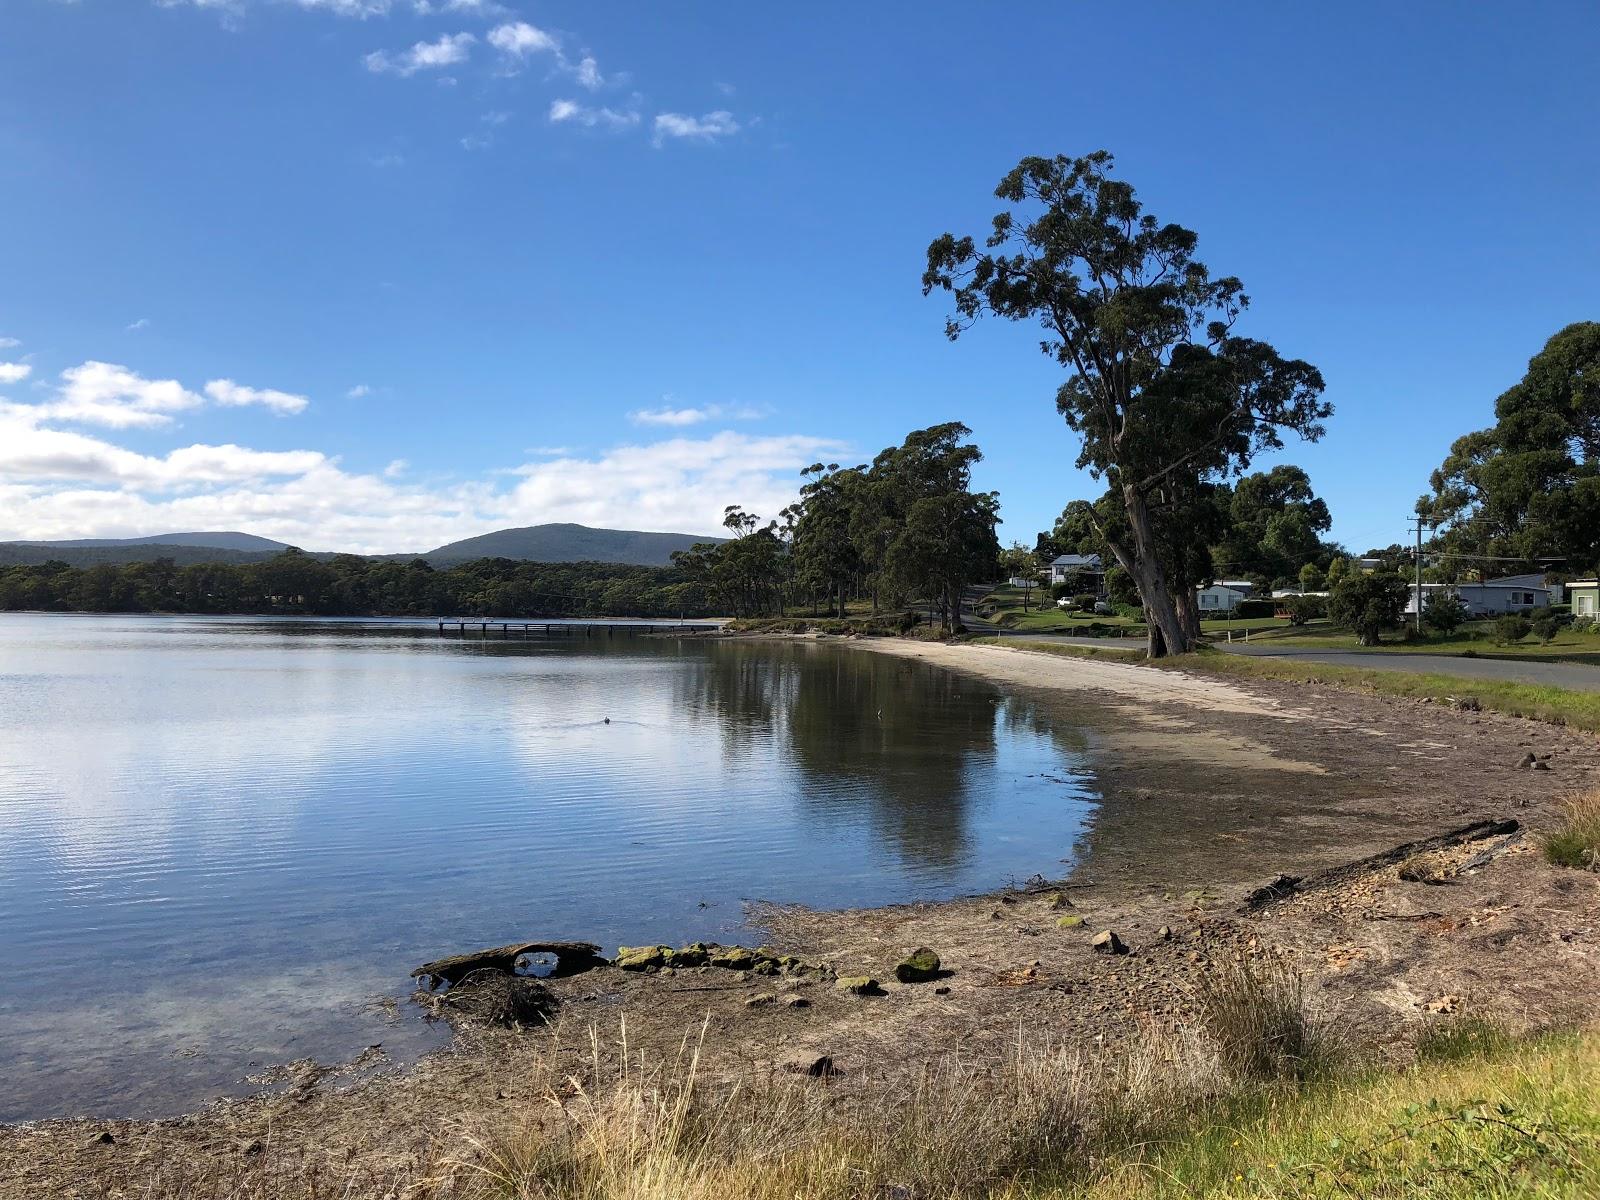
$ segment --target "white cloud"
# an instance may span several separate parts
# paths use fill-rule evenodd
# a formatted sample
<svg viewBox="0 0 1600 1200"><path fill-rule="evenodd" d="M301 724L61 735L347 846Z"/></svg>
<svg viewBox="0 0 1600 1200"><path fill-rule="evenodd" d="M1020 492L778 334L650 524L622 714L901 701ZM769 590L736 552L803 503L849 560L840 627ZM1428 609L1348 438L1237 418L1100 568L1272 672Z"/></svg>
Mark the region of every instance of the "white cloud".
<svg viewBox="0 0 1600 1200"><path fill-rule="evenodd" d="M654 122L654 144L659 146L669 139L710 142L739 132L741 126L731 113L725 110L718 110L699 117L676 113L661 113L656 116Z"/></svg>
<svg viewBox="0 0 1600 1200"><path fill-rule="evenodd" d="M27 363L0 362L0 385L13 384L25 379L32 371L32 366Z"/></svg>
<svg viewBox="0 0 1600 1200"><path fill-rule="evenodd" d="M22 345L21 340L13 337L0 337L0 350L13 349Z"/></svg>
<svg viewBox="0 0 1600 1200"><path fill-rule="evenodd" d="M375 73L391 73L403 76L410 76L420 71L437 69L466 62L470 55L470 49L478 39L469 32L442 35L434 42L419 41L408 50L394 56L382 50L366 55L364 61L368 70Z"/></svg>
<svg viewBox="0 0 1600 1200"><path fill-rule="evenodd" d="M272 389L256 389L239 385L228 379L221 379L207 382L204 393L219 405L226 407L239 407L259 405L281 415L298 414L310 404L307 397Z"/></svg>
<svg viewBox="0 0 1600 1200"><path fill-rule="evenodd" d="M151 321L147 318L141 317L132 322L125 327L125 332L138 332L150 327Z"/></svg>
<svg viewBox="0 0 1600 1200"><path fill-rule="evenodd" d="M573 70L574 77L581 86L591 91L597 90L604 86L605 81L599 70L596 59L591 56L585 55Z"/></svg>
<svg viewBox="0 0 1600 1200"><path fill-rule="evenodd" d="M369 385L362 383L354 386L347 390L345 394L348 399L359 399L371 395L373 390Z"/></svg>
<svg viewBox="0 0 1600 1200"><path fill-rule="evenodd" d="M608 107L590 107L568 99L557 99L551 103L548 113L548 120L552 123L570 123L590 128L601 127L616 129L632 128L640 122L640 114L635 111L614 110Z"/></svg>
<svg viewBox="0 0 1600 1200"><path fill-rule="evenodd" d="M518 21L500 25L491 30L487 37L489 44L506 55L520 59L534 53L553 52L558 49L558 42L552 35L526 22Z"/></svg>
<svg viewBox="0 0 1600 1200"><path fill-rule="evenodd" d="M508 10L494 0L413 0L413 10L420 15L428 15L442 13L494 16L504 15Z"/></svg>
<svg viewBox="0 0 1600 1200"><path fill-rule="evenodd" d="M632 422L643 425L674 427L685 427L717 419L746 420L757 420L770 415L769 411L747 406L708 405L695 407L673 407L669 404L656 409L636 410L627 414Z"/></svg>
<svg viewBox="0 0 1600 1200"><path fill-rule="evenodd" d="M28 406L0 406L0 540L135 535L173 528L239 528L294 544L377 553L416 551L492 528L560 521L602 526L700 533L716 532L725 506L735 502L761 514L774 514L795 498L801 467L820 458L840 458L850 449L833 440L794 434L759 438L732 432L619 447L582 459L564 452L550 461L526 463L515 470L510 487L490 482L496 475L439 486L404 482L410 470L391 462L381 471L354 474L317 451L260 452L233 445L181 447L159 456L139 454L87 435L39 427L38 412Z"/></svg>
<svg viewBox="0 0 1600 1200"><path fill-rule="evenodd" d="M494 144L494 137L487 133L476 133L467 135L459 139L461 147L468 152L486 150Z"/></svg>
<svg viewBox="0 0 1600 1200"><path fill-rule="evenodd" d="M204 399L175 380L149 380L122 366L92 360L62 372L62 383L51 401L35 407L41 416L53 420L102 425L112 428L153 427L170 423L175 413L200 406Z"/></svg>
<svg viewBox="0 0 1600 1200"><path fill-rule="evenodd" d="M396 458L385 467L383 473L385 477L392 479L401 476L408 470L410 465L409 461L403 458Z"/></svg>

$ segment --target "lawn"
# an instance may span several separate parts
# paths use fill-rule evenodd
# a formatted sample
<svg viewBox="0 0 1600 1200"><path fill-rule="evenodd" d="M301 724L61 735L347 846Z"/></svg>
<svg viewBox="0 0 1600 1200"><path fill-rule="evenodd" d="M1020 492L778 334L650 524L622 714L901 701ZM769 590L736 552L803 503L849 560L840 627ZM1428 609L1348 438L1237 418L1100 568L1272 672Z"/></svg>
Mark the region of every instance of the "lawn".
<svg viewBox="0 0 1600 1200"><path fill-rule="evenodd" d="M1399 630L1386 634L1381 647L1361 647L1354 634L1325 622L1315 622L1300 628L1291 627L1271 636L1274 645L1340 651L1492 657L1520 660L1563 660L1600 664L1600 633L1579 633L1565 628L1548 644L1531 636L1511 645L1499 645L1494 641L1492 622L1475 622L1447 636L1429 631L1421 640L1403 640Z"/></svg>

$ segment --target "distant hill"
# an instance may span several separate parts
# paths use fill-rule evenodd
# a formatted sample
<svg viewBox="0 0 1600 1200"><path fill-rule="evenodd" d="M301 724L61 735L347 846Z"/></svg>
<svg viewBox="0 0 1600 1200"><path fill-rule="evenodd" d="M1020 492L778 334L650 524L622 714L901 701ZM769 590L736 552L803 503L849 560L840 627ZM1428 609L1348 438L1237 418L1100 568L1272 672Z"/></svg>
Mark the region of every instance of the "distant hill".
<svg viewBox="0 0 1600 1200"><path fill-rule="evenodd" d="M68 549L164 546L201 547L236 551L275 553L287 548L287 544L255 535L233 531L216 532L186 532L117 539L84 539L14 542L7 545Z"/></svg>
<svg viewBox="0 0 1600 1200"><path fill-rule="evenodd" d="M423 554L382 555L374 557L409 560L420 556L441 567L487 557L540 562L590 562L647 566L670 566L671 554L699 543L720 542L726 539L685 534L596 529L574 524L547 524L529 527L505 529L448 544ZM0 567L61 561L75 567L172 559L179 566L208 562L245 563L266 560L287 548L285 543L241 532L194 532L121 539L80 539L49 541L0 542ZM333 555L322 551L312 557L328 559Z"/></svg>
<svg viewBox="0 0 1600 1200"><path fill-rule="evenodd" d="M432 563L448 564L488 557L544 562L592 562L652 566L669 566L673 552L701 543L722 541L726 539L686 534L597 529L567 522L506 529L443 545L423 555Z"/></svg>

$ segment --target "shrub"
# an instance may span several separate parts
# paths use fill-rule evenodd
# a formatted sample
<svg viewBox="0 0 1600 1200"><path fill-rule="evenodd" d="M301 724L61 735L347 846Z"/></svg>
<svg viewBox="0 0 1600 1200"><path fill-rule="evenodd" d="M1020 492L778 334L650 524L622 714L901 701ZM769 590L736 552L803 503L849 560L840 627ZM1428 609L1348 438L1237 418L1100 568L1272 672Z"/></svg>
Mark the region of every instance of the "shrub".
<svg viewBox="0 0 1600 1200"><path fill-rule="evenodd" d="M1547 615L1540 617L1532 622L1532 632L1544 645L1552 642L1559 632L1561 627L1557 617Z"/></svg>
<svg viewBox="0 0 1600 1200"><path fill-rule="evenodd" d="M1543 847L1546 858L1556 865L1580 869L1600 870L1600 789L1568 799L1564 805L1564 821L1562 826L1544 839Z"/></svg>
<svg viewBox="0 0 1600 1200"><path fill-rule="evenodd" d="M1317 596L1298 595L1286 598L1285 606L1291 626L1304 626L1312 620L1325 616L1326 607L1322 598Z"/></svg>
<svg viewBox="0 0 1600 1200"><path fill-rule="evenodd" d="M1494 620L1493 629L1495 641L1503 646L1519 642L1528 637L1533 628L1531 624L1523 615L1505 614Z"/></svg>
<svg viewBox="0 0 1600 1200"><path fill-rule="evenodd" d="M1345 576L1333 589L1329 606L1329 614L1336 623L1354 632L1363 646L1378 645L1380 632L1399 624L1409 596L1409 586L1396 572L1377 571L1370 574L1359 573Z"/></svg>
<svg viewBox="0 0 1600 1200"><path fill-rule="evenodd" d="M1051 598L1057 601L1071 597L1074 593L1074 586L1071 580L1056 583L1051 586L1050 591Z"/></svg>
<svg viewBox="0 0 1600 1200"><path fill-rule="evenodd" d="M1201 977L1196 990L1203 1023L1224 1066L1237 1077L1261 1080L1305 1079L1326 1075L1336 1066L1341 1052L1331 1026L1313 1016L1308 1008L1303 977L1287 966L1272 960L1245 959L1213 967Z"/></svg>
<svg viewBox="0 0 1600 1200"><path fill-rule="evenodd" d="M1574 632L1584 633L1588 633L1594 630L1596 626L1596 618L1589 616L1580 616L1574 618L1571 625Z"/></svg>
<svg viewBox="0 0 1600 1200"><path fill-rule="evenodd" d="M1096 596L1092 593L1083 593L1073 596L1074 607L1081 611L1093 611L1096 599Z"/></svg>
<svg viewBox="0 0 1600 1200"><path fill-rule="evenodd" d="M1276 605L1272 599L1242 599L1235 607L1234 616L1248 619L1269 618L1275 615Z"/></svg>
<svg viewBox="0 0 1600 1200"><path fill-rule="evenodd" d="M1466 606L1459 597L1442 592L1433 592L1428 595L1424 603L1423 612L1423 621L1430 628L1447 635L1451 634L1464 623L1468 615Z"/></svg>

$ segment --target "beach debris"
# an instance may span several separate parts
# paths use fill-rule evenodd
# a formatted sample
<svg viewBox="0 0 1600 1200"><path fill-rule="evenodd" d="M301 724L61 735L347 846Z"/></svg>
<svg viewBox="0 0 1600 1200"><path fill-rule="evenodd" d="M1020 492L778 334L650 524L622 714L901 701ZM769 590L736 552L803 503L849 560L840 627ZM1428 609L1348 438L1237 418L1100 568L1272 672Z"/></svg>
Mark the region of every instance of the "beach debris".
<svg viewBox="0 0 1600 1200"><path fill-rule="evenodd" d="M1071 914L1057 918L1056 926L1063 929L1080 927L1084 925L1085 919L1080 915Z"/></svg>
<svg viewBox="0 0 1600 1200"><path fill-rule="evenodd" d="M830 1055L816 1055L806 1054L791 1059L784 1064L787 1070L814 1078L828 1078L841 1073Z"/></svg>
<svg viewBox="0 0 1600 1200"><path fill-rule="evenodd" d="M928 947L919 947L909 954L895 966L894 973L897 980L902 983L911 984L931 981L941 975L941 961L939 955Z"/></svg>
<svg viewBox="0 0 1600 1200"><path fill-rule="evenodd" d="M451 986L449 990L437 996L421 993L435 1015L464 1019L470 1022L510 1028L547 1024L556 1009L556 999L543 984L531 977L514 975L490 967L473 972Z"/></svg>
<svg viewBox="0 0 1600 1200"><path fill-rule="evenodd" d="M799 995L790 995L784 998L783 1002L785 1006L791 1009L801 1009L811 1007L811 1002L806 997Z"/></svg>
<svg viewBox="0 0 1600 1200"><path fill-rule="evenodd" d="M745 1007L752 1008L770 1006L776 1003L777 996L769 993L764 993L751 996L744 1000Z"/></svg>
<svg viewBox="0 0 1600 1200"><path fill-rule="evenodd" d="M520 960L529 955L550 955L556 960L550 975L560 977L581 973L606 964L598 945L586 942L552 941L528 941L447 957L424 964L411 972L411 977L426 980L430 991L442 984L452 985L476 971L488 969L514 974Z"/></svg>

